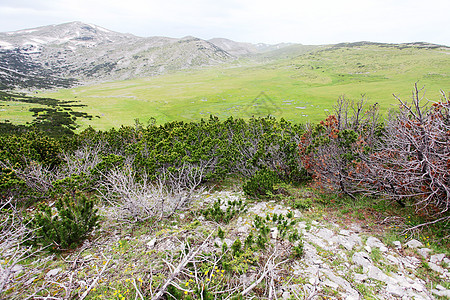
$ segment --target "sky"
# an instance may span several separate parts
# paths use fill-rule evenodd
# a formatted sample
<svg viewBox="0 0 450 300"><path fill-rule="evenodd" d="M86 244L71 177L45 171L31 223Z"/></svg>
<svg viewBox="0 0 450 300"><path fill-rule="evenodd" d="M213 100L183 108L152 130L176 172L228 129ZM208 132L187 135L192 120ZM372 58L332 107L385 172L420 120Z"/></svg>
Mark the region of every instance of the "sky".
<svg viewBox="0 0 450 300"><path fill-rule="evenodd" d="M186 36L193 36L205 39L220 37L242 42L274 44L284 42L308 44L327 44L345 42L365 41L395 43L422 41L446 45L450 46L450 25L448 18L450 7L450 0L297 0L108 0L0 0L0 32L6 32L74 21L79 21L100 26L117 32L128 33L143 37L160 36L179 38Z"/></svg>

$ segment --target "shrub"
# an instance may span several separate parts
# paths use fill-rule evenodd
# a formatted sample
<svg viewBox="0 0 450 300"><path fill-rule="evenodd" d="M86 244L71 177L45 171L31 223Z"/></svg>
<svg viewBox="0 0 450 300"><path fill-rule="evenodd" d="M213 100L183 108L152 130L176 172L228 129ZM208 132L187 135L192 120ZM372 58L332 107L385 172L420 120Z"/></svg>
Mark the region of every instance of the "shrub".
<svg viewBox="0 0 450 300"><path fill-rule="evenodd" d="M228 201L228 205L225 207L221 206L221 200L219 199L214 202L213 206L206 209L202 212L205 218L216 222L220 222L226 224L228 224L234 217L243 212L246 212L247 208L246 209L246 204L241 201L243 200ZM219 234L221 229L219 227Z"/></svg>
<svg viewBox="0 0 450 300"><path fill-rule="evenodd" d="M41 244L45 246L51 246L50 249L55 251L73 248L80 244L86 237L97 225L98 220L97 209L94 208L94 201L83 195L78 194L74 195L65 195L56 201L55 205L57 210L55 213L48 205L40 204L37 212L31 226L36 230L36 235L34 240L35 244Z"/></svg>
<svg viewBox="0 0 450 300"><path fill-rule="evenodd" d="M274 186L279 180L275 172L267 170L261 170L256 173L253 177L251 177L249 181L244 184L243 189L246 195L256 198L261 197L266 197L269 193L273 194L274 190Z"/></svg>

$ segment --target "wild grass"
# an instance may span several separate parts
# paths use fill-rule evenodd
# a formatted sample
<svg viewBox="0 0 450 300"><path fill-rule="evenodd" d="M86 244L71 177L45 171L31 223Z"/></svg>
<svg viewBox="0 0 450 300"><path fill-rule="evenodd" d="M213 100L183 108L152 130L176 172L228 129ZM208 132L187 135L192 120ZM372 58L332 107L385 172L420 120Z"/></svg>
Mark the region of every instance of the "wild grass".
<svg viewBox="0 0 450 300"><path fill-rule="evenodd" d="M382 111L386 112L396 101L391 94L406 98L410 95L411 87L417 81L427 89L427 97L439 100L439 91L448 89L450 65L450 51L446 49L430 49L383 47L369 45L360 47L342 48L325 51L317 51L288 58L278 58L274 60L239 60L229 64L192 70L185 70L159 76L122 81L112 82L42 93L40 95L66 100L77 100L89 106L81 109L90 114L101 117L82 121L83 126L90 125L98 129L106 129L123 125L133 125L136 118L145 123L153 116L159 124L175 120L188 121L206 118L211 114L221 118L234 117L264 116L270 114L297 122L316 122L324 118L338 97L343 95L356 100L364 93L372 104L379 103Z"/></svg>

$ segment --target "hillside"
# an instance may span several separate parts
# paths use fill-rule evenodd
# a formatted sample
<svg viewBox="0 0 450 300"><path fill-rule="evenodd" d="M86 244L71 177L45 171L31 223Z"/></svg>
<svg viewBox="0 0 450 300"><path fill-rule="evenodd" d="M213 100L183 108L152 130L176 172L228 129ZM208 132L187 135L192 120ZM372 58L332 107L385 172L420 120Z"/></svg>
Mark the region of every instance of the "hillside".
<svg viewBox="0 0 450 300"><path fill-rule="evenodd" d="M7 87L38 88L47 88L67 86L74 82L83 83L87 82L124 79L161 74L171 70L177 70L215 64L234 59L230 54L207 41L192 37L177 39L161 37L153 37L145 38L114 32L98 26L86 24L79 22L74 22L6 33L0 33L0 69L2 76L1 84ZM49 74L55 78L54 83L43 80Z"/></svg>

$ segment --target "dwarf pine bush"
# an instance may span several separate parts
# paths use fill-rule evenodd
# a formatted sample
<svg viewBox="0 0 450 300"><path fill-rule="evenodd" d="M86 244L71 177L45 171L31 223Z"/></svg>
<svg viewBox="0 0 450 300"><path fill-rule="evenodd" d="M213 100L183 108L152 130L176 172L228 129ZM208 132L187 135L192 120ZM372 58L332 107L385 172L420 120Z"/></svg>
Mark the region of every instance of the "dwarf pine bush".
<svg viewBox="0 0 450 300"><path fill-rule="evenodd" d="M79 245L86 237L98 224L98 220L97 209L94 208L94 201L86 196L81 194L70 195L66 194L55 202L56 211L52 210L48 205L40 204L37 212L31 226L36 230L36 235L34 240L35 244L46 246L50 246L51 250L55 251L73 248Z"/></svg>

